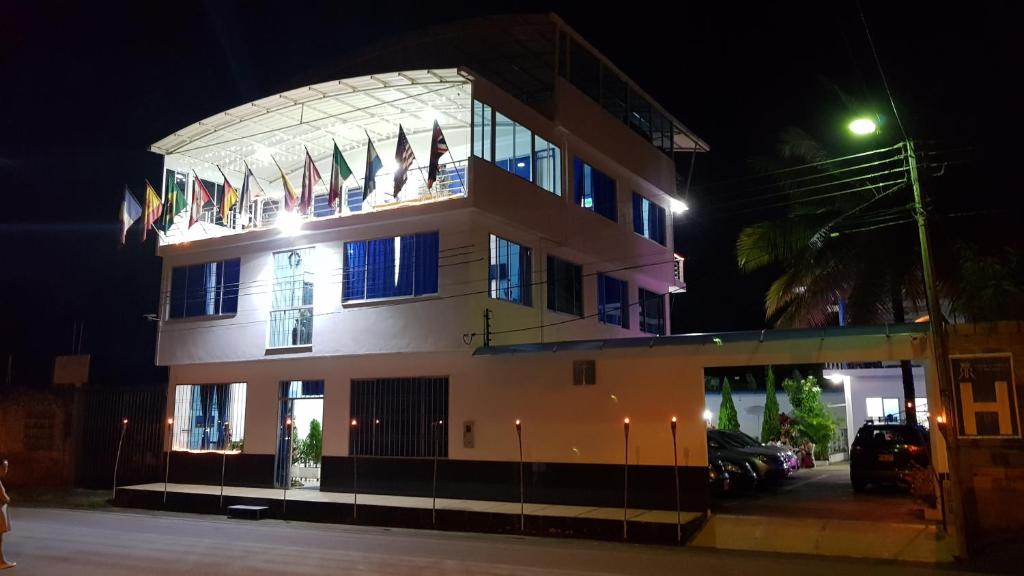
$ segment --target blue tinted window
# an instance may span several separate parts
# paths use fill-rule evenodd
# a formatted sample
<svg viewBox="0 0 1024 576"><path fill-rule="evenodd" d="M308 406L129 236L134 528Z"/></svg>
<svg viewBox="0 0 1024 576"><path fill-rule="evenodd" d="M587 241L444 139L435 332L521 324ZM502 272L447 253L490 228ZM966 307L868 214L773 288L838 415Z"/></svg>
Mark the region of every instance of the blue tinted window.
<svg viewBox="0 0 1024 576"><path fill-rule="evenodd" d="M173 268L171 274L171 289L167 317L171 319L236 313L239 289L240 259L198 264Z"/></svg>
<svg viewBox="0 0 1024 576"><path fill-rule="evenodd" d="M346 204L350 212L358 212L362 211L363 205L363 190L360 186L359 187L351 188L346 191Z"/></svg>
<svg viewBox="0 0 1024 576"><path fill-rule="evenodd" d="M331 216L335 214L335 210L331 208L328 202L328 195L321 195L319 196L314 196L313 200L313 217L320 217Z"/></svg>
<svg viewBox="0 0 1024 576"><path fill-rule="evenodd" d="M489 294L491 298L509 301L530 306L532 305L532 266L531 249L491 234L490 239Z"/></svg>
<svg viewBox="0 0 1024 576"><path fill-rule="evenodd" d="M628 283L624 281L600 273L597 278L598 284L598 318L600 322L628 328L629 324Z"/></svg>
<svg viewBox="0 0 1024 576"><path fill-rule="evenodd" d="M634 192L633 197L633 228L636 233L661 244L665 246L666 238L667 213L665 209L646 198Z"/></svg>
<svg viewBox="0 0 1024 576"><path fill-rule="evenodd" d="M419 234L345 243L344 266L343 301L388 298L434 294L438 292L438 270L439 236L437 232Z"/></svg>
<svg viewBox="0 0 1024 576"><path fill-rule="evenodd" d="M612 178L576 157L574 163L574 202L581 207L591 210L613 221L617 220L616 182Z"/></svg>

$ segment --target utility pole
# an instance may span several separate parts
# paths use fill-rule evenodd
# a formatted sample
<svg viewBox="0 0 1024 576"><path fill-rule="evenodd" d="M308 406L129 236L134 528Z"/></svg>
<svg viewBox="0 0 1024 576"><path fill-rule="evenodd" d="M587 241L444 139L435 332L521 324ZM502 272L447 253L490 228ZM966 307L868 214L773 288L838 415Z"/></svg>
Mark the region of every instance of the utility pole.
<svg viewBox="0 0 1024 576"><path fill-rule="evenodd" d="M485 309L484 316L485 324L483 337L484 339L484 347L490 347L491 341L491 310L489 309Z"/></svg>
<svg viewBox="0 0 1024 576"><path fill-rule="evenodd" d="M927 215L922 198L916 155L912 140L906 139L905 145L914 200L914 213L917 221L929 317L929 333L938 381L942 408L946 415L946 422L944 438L947 449L950 486L954 496L951 500L955 522L957 554L966 559L966 530L963 509L963 496L959 474L959 459L957 431L959 425L953 403L951 378L945 336L943 315L936 287ZM941 481L938 489L943 490Z"/></svg>

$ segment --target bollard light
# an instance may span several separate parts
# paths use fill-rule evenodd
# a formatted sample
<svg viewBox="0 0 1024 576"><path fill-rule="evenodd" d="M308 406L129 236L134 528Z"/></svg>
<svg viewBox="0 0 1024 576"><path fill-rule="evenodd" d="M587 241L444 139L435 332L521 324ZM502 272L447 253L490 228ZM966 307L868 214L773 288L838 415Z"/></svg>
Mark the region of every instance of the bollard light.
<svg viewBox="0 0 1024 576"><path fill-rule="evenodd" d="M671 429L673 433L675 433L677 429L677 417L672 415L671 420Z"/></svg>

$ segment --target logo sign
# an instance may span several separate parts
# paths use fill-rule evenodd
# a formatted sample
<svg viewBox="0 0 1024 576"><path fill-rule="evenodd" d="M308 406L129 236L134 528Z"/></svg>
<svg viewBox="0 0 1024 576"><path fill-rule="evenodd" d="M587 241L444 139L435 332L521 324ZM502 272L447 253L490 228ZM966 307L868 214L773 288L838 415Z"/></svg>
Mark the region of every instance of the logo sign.
<svg viewBox="0 0 1024 576"><path fill-rule="evenodd" d="M951 355L951 366L959 437L1019 437L1018 402L1014 381L1012 358L1011 354L986 354L982 355Z"/></svg>

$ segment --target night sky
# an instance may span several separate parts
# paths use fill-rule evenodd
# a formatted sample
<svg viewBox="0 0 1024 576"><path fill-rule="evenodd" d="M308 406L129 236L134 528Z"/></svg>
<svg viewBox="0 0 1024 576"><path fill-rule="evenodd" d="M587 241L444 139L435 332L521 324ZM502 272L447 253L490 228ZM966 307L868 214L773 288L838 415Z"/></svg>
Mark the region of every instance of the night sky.
<svg viewBox="0 0 1024 576"><path fill-rule="evenodd" d="M855 153L860 145L844 135L845 122L859 110L875 110L886 120L885 136L899 137L854 3L791 2L774 4L681 3L670 13L655 3L630 2L619 11L592 1L577 7L535 3L417 3L412 6L374 2L371 10L352 2L240 4L208 1L103 6L96 3L1 2L0 9L0 266L2 281L0 350L4 366L13 353L15 382L30 385L47 381L52 355L71 352L73 322L85 322L83 351L93 354L93 382L109 387L157 383L166 375L152 367L156 327L142 315L156 312L160 265L151 244L118 249L118 206L125 183L141 198L145 177L159 187L161 160L147 146L173 131L222 110L296 86L295 79L328 67L365 43L430 25L481 14L555 11L713 148L697 160L689 213L676 223L677 251L687 257L688 292L673 303L673 322L676 333L766 328L761 299L774 271L746 276L736 271L734 243L740 226L774 214L753 212L736 215L713 208L718 195L743 198L751 157L770 155L781 131L792 125L806 130L836 154ZM924 183L939 213L983 212L937 224L937 242L972 241L994 250L1004 246L1021 247L1021 186L1017 168L1020 131L1020 10L1010 2L977 2L954 9L932 3L864 2L863 8L907 133L937 150L951 150L947 172Z"/></svg>

